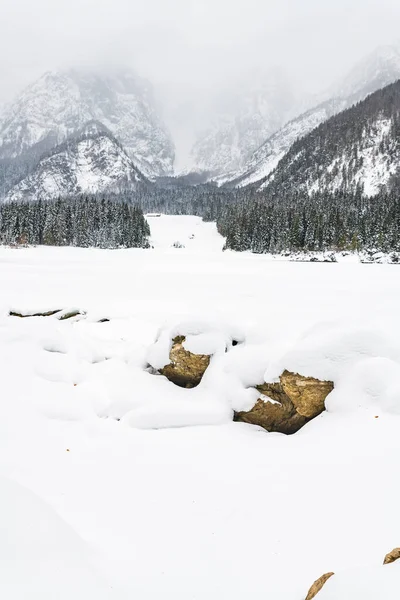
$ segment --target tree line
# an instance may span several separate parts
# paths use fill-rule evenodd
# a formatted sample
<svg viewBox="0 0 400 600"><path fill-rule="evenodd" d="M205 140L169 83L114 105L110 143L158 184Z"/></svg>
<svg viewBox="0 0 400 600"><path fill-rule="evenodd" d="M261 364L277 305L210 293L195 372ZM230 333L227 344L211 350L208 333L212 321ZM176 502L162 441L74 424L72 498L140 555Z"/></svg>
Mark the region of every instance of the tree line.
<svg viewBox="0 0 400 600"><path fill-rule="evenodd" d="M317 193L310 198L307 194L295 194L285 197L261 195L256 199L248 201L242 200L222 211L217 221L218 230L226 239L226 248L238 251L249 250L256 253L278 253L304 251L347 250L353 251L370 250L387 252L400 251L400 198L397 190L387 191L382 190L377 196L370 198L363 196L360 191L353 194L341 192L330 194Z"/></svg>
<svg viewBox="0 0 400 600"><path fill-rule="evenodd" d="M229 190L211 185L164 187L153 185L140 187L136 190L100 196L82 196L64 200L12 203L0 205L0 242L7 244L35 244L111 248L148 247L149 226L142 212L159 212L169 214L192 214L217 223L218 230L226 239L226 248L238 251L251 251L257 253L278 253L334 250L400 252L400 198L397 185L385 190L372 198L365 197L359 189L353 193L338 191L333 194L317 193L310 197L305 193L295 193L282 196L276 193L258 192L251 188Z"/></svg>
<svg viewBox="0 0 400 600"><path fill-rule="evenodd" d="M139 207L122 200L91 197L86 196L75 198L51 201L37 201L0 204L0 242L4 244L17 245L21 244L113 248L144 248L149 246L148 239L150 228Z"/></svg>

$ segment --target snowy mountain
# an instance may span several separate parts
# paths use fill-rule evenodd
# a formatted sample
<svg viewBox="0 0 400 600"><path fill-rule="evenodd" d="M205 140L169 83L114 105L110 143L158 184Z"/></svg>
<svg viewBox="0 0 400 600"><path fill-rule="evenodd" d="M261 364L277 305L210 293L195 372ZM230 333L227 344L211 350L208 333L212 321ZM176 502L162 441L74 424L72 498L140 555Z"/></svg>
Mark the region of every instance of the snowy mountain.
<svg viewBox="0 0 400 600"><path fill-rule="evenodd" d="M380 46L356 65L343 79L335 84L328 92L331 96L345 98L350 98L355 102L363 99L371 93L397 80L400 76L400 44L395 45Z"/></svg>
<svg viewBox="0 0 400 600"><path fill-rule="evenodd" d="M104 125L96 121L92 121L87 123L79 133L71 136L64 142L50 151L39 162L35 169L10 190L3 199L7 202L27 200L48 199L54 199L59 197L74 196L81 193L98 193L126 188L133 189L139 184L147 181L137 168L122 146Z"/></svg>
<svg viewBox="0 0 400 600"><path fill-rule="evenodd" d="M94 71L69 69L65 71L49 72L25 89L15 101L5 109L0 117L0 159L10 159L23 156L28 153L36 158L78 131L90 120L95 120L104 124L124 147L139 169L149 177L153 177L172 173L174 158L174 145L158 113L156 104L150 84L129 71L122 70L104 73Z"/></svg>
<svg viewBox="0 0 400 600"><path fill-rule="evenodd" d="M332 116L364 99L371 93L397 80L400 76L400 47L388 47L379 48L353 68L349 74L333 86L324 95L326 99L315 107L287 123L256 150L244 167L235 172L227 173L218 180L222 183L229 181L230 185L242 187L261 180L271 173L295 141L304 136Z"/></svg>
<svg viewBox="0 0 400 600"><path fill-rule="evenodd" d="M236 172L231 172L226 174L219 178L219 183L229 183L229 186L238 187L243 187L261 180L268 176L276 167L281 159L282 159L296 140L301 138L320 124L328 119L339 110L346 107L345 101L336 100L332 100L323 103L315 108L308 111L299 117L289 122L267 139L267 141L255 151L243 169Z"/></svg>
<svg viewBox="0 0 400 600"><path fill-rule="evenodd" d="M262 76L252 73L246 81L241 83L239 89L231 90L220 100L216 109L216 115L212 124L196 141L191 151L190 163L186 171L209 172L212 177L242 168L250 156L268 137L282 126L292 114L296 102L292 91L284 76L279 71L274 70Z"/></svg>
<svg viewBox="0 0 400 600"><path fill-rule="evenodd" d="M368 196L375 196L382 187L393 185L400 173L400 80L370 95L363 101L326 121L303 138L295 142L276 168L260 187L272 193L289 194L300 192L311 194L318 191L332 193L337 191L350 192L362 191Z"/></svg>

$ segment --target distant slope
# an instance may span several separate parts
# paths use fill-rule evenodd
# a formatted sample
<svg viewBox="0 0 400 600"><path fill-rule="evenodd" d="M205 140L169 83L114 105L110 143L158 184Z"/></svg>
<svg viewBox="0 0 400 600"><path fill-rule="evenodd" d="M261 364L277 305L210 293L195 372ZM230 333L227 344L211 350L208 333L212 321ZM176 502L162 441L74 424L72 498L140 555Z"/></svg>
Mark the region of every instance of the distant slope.
<svg viewBox="0 0 400 600"><path fill-rule="evenodd" d="M140 183L146 183L146 179L135 166L133 162L121 145L104 126L96 121L91 121L77 135L73 135L42 158L34 170L7 193L4 199L6 202L27 200L50 199L75 195L82 193L98 193L128 188L133 189Z"/></svg>
<svg viewBox="0 0 400 600"><path fill-rule="evenodd" d="M362 61L344 77L342 81L331 87L326 94L327 98L314 108L292 120L275 133L261 146L257 149L243 168L235 172L228 173L218 180L222 183L228 182L231 187L242 187L260 181L269 175L294 142L334 115L364 99L371 93L397 80L400 76L400 47L385 46L379 48Z"/></svg>
<svg viewBox="0 0 400 600"><path fill-rule="evenodd" d="M106 72L81 69L70 69L64 71L48 72L24 90L0 115L0 160L9 160L34 154L36 158L80 130L88 120L96 120L104 124L125 148L140 170L150 177L173 174L174 147L169 134L160 116L150 83L128 70L117 70Z"/></svg>
<svg viewBox="0 0 400 600"><path fill-rule="evenodd" d="M280 162L274 172L268 176L261 188L273 194L312 193L316 192L331 193L336 191L349 192L362 191L369 196L376 195L383 186L390 186L400 169L400 81L376 92L355 106L333 117L293 144L289 151Z"/></svg>
<svg viewBox="0 0 400 600"><path fill-rule="evenodd" d="M285 78L279 71L273 70L263 74L257 73L249 73L247 80L239 85L224 96L215 108L213 121L206 131L199 135L191 150L190 160L185 173L189 172L208 173L208 179L215 178L222 174L242 168L250 156L268 137L282 126L293 113L296 102L293 92Z"/></svg>
<svg viewBox="0 0 400 600"><path fill-rule="evenodd" d="M165 215L163 214L159 216L145 215L150 226L151 232L150 244L156 248L165 249L170 248L173 253L183 254L192 253L206 254L216 252L221 252L224 245L224 238L218 233L215 222L204 222L201 217L185 215ZM181 247L172 247L175 243Z"/></svg>
<svg viewBox="0 0 400 600"><path fill-rule="evenodd" d="M302 138L320 124L330 118L338 109L345 107L346 102L338 100L332 100L324 103L288 123L272 136L254 153L244 169L240 172L235 174L231 173L221 178L221 183L227 183L231 187L242 187L260 181L269 175L276 167L294 142L298 139ZM234 179L230 180L233 175Z"/></svg>

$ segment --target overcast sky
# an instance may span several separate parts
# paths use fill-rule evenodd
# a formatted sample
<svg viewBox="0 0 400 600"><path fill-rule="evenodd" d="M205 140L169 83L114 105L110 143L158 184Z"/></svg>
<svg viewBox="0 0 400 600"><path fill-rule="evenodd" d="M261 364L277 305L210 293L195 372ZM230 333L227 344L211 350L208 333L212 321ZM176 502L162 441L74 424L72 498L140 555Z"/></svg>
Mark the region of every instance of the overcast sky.
<svg viewBox="0 0 400 600"><path fill-rule="evenodd" d="M7 100L24 85L47 69L60 66L101 63L120 63L133 66L156 84L172 84L208 87L251 66L280 65L308 89L321 89L343 73L358 59L378 45L394 43L399 38L400 0L1 0L0 34L1 100Z"/></svg>
<svg viewBox="0 0 400 600"><path fill-rule="evenodd" d="M132 67L141 75L151 80L163 101L166 120L180 149L178 154L185 155L196 137L195 130L203 128L216 108L207 109L208 103L220 91L231 87L233 80L241 81L243 76L277 67L285 73L299 94L320 92L345 74L360 59L380 45L397 43L400 39L400 0L0 0L0 105L8 101L26 85L47 70L73 66L100 66L104 65Z"/></svg>

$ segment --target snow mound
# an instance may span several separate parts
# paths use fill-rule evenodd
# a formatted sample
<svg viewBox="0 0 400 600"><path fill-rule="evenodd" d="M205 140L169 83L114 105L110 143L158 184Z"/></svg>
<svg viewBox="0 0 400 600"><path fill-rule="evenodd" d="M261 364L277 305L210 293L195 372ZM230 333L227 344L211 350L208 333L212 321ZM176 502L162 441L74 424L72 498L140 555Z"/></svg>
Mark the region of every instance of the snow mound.
<svg viewBox="0 0 400 600"><path fill-rule="evenodd" d="M228 347L231 347L244 340L244 333L236 326L232 324L191 320L172 325L166 325L159 330L155 343L149 349L147 355L147 359L151 366L158 370L169 363L169 355L172 345L172 340L178 336L184 336L185 340L183 345L185 349L194 354L213 355L220 355L226 352Z"/></svg>
<svg viewBox="0 0 400 600"><path fill-rule="evenodd" d="M313 328L301 338L293 348L276 360L270 362L264 375L266 382L276 381L284 369L306 376L312 376L324 380L334 381L336 387L326 400L327 410L331 412L377 409L387 412L400 413L400 344L398 339L396 323L381 321L370 325L343 323L325 323Z"/></svg>
<svg viewBox="0 0 400 600"><path fill-rule="evenodd" d="M104 599L110 592L97 573L113 584L112 598L121 586L129 599L190 598L217 600L223 595L233 600L301 600L316 577L330 570L338 574L320 594L325 600L395 600L400 584L394 576L391 596L376 587L372 565L380 564L386 552L400 544L400 522L398 516L400 442L396 369L399 363L398 318L399 280L392 265L364 266L353 262L331 265L272 261L268 257L233 253L189 254L189 245L184 249L113 251L71 248L0 249L1 300L0 315L0 476L0 495L1 549L0 597L9 600ZM328 409L293 436L269 433L251 425L232 422L232 411L250 408L258 394L253 386L286 368L333 378L336 388L328 399ZM199 387L186 390L147 370L147 354L164 322L171 333L175 324L195 323L202 350L243 332L243 342L214 355ZM39 312L78 305L87 312L86 320L8 317L10 307ZM398 571L397 564L377 570L376 577L389 578ZM16 488L8 480L18 481L38 496ZM51 531L56 532L59 547L53 548ZM104 323L95 322L94 315L110 319ZM14 498L25 496L22 510ZM15 534L20 521L23 541ZM19 560L2 558L7 551ZM360 574L346 570L362 567ZM241 562L232 578L232 567Z"/></svg>
<svg viewBox="0 0 400 600"><path fill-rule="evenodd" d="M331 577L317 596L317 600L397 600L400 592L400 563L399 562L388 565L366 569L359 569L337 574Z"/></svg>
<svg viewBox="0 0 400 600"><path fill-rule="evenodd" d="M31 492L10 480L0 477L0 597L9 600L35 599L48 600L58 599L62 600L95 598L101 600L120 598L102 578L91 563L91 558L89 549L75 531L71 528L56 514L52 508Z"/></svg>

